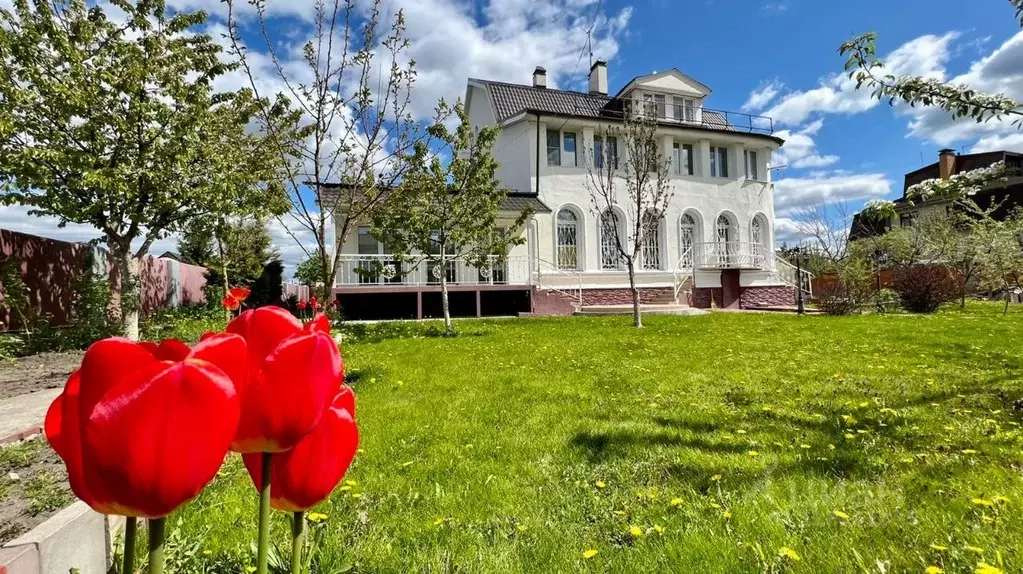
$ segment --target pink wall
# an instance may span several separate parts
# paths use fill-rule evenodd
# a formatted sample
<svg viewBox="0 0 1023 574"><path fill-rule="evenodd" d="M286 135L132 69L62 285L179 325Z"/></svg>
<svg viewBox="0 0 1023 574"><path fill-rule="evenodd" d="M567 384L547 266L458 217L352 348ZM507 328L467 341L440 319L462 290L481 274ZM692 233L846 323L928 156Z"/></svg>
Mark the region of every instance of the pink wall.
<svg viewBox="0 0 1023 574"><path fill-rule="evenodd" d="M0 263L12 257L20 262L21 278L30 294L30 302L40 315L49 318L50 324L57 326L68 323L75 299L74 285L83 276L85 256L90 247L86 245L66 242L0 229ZM166 259L148 257L140 264L140 275L142 279L142 309L144 314L159 308L181 305L204 303L205 268ZM19 326L17 319L3 303L4 291L0 283L0 331ZM107 256L107 273L112 284L120 280Z"/></svg>

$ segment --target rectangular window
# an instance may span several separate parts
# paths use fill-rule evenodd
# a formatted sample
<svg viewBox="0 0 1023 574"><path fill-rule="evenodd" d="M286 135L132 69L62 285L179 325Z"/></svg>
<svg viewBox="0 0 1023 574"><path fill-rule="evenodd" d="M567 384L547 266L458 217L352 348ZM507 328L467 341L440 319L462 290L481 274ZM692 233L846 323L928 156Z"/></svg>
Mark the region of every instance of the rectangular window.
<svg viewBox="0 0 1023 574"><path fill-rule="evenodd" d="M654 102L652 94L643 94L644 106L644 115L653 115L654 111Z"/></svg>
<svg viewBox="0 0 1023 574"><path fill-rule="evenodd" d="M379 254L379 243L376 238L371 235L369 227L358 227L358 253L361 255L375 255Z"/></svg>
<svg viewBox="0 0 1023 574"><path fill-rule="evenodd" d="M594 136L594 164L596 168L601 168L605 167L605 160L610 159L612 163L613 169L618 169L617 139L613 136L608 136L605 149L604 136Z"/></svg>
<svg viewBox="0 0 1023 574"><path fill-rule="evenodd" d="M577 166L576 139L576 134L566 132L564 135L564 143L563 166Z"/></svg>
<svg viewBox="0 0 1023 574"><path fill-rule="evenodd" d="M599 168L603 168L605 164L604 161L604 151L603 136L594 136L593 151L593 157L594 167Z"/></svg>
<svg viewBox="0 0 1023 574"><path fill-rule="evenodd" d="M692 158L693 156L693 149L691 144L681 144L677 142L673 144L674 157L673 162L675 165L675 173L678 175L694 175Z"/></svg>
<svg viewBox="0 0 1023 574"><path fill-rule="evenodd" d="M560 132L556 130L547 130L547 164L550 166L561 166L561 147Z"/></svg>
<svg viewBox="0 0 1023 574"><path fill-rule="evenodd" d="M665 96L659 94L654 96L657 117L662 118L666 118L666 113Z"/></svg>
<svg viewBox="0 0 1023 574"><path fill-rule="evenodd" d="M695 117L696 103L694 99L677 96L673 97L674 119L681 121L691 122L695 121Z"/></svg>
<svg viewBox="0 0 1023 574"><path fill-rule="evenodd" d="M722 147L710 146L710 152L711 176L724 178L728 177L727 148Z"/></svg>
<svg viewBox="0 0 1023 574"><path fill-rule="evenodd" d="M756 151L748 150L744 150L745 172L747 179L759 180L758 174L757 153Z"/></svg>

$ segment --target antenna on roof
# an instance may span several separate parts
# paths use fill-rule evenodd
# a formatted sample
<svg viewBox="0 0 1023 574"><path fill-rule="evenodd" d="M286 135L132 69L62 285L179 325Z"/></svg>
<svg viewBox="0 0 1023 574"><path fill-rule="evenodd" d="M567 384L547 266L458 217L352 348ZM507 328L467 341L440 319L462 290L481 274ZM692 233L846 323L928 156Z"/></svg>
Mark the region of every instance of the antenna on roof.
<svg viewBox="0 0 1023 574"><path fill-rule="evenodd" d="M591 70L593 65L593 56L591 39L592 29L592 25L591 28L587 30L586 35L587 33L587 47L589 54L589 63Z"/></svg>

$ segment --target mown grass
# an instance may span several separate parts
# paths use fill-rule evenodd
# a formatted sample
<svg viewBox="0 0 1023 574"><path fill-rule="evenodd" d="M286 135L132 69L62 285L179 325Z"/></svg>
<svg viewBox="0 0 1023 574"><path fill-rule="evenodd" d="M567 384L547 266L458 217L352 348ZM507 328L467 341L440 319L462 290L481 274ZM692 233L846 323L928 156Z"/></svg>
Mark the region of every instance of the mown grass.
<svg viewBox="0 0 1023 574"><path fill-rule="evenodd" d="M976 304L930 316L806 317L721 313L700 317L649 317L643 330L630 329L627 318L512 320L460 323L460 338L421 337L428 325L386 326L362 331L344 347L350 379L357 392L362 445L345 487L317 510L330 517L314 526L314 572L764 572L919 572L934 564L949 572L972 572L982 561L1013 572L1023 569L1023 496L1021 315L1000 316L994 305ZM200 543L204 558L172 571L213 571L201 563L244 569L251 562L256 498L249 477L234 456L214 484L171 522L182 545ZM283 553L289 538L285 514L276 513L274 535Z"/></svg>

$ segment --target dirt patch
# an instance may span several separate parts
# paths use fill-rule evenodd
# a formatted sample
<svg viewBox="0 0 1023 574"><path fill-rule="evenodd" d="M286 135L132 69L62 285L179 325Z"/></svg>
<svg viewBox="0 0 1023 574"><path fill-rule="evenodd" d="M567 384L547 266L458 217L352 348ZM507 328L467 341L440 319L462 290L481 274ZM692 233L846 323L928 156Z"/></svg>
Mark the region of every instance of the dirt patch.
<svg viewBox="0 0 1023 574"><path fill-rule="evenodd" d="M70 373L79 366L83 353L79 352L71 353L44 353L16 359L8 362L0 362L0 400L46 389L63 387Z"/></svg>
<svg viewBox="0 0 1023 574"><path fill-rule="evenodd" d="M73 502L74 498L70 490L64 465L60 459L40 435L22 442L0 447L0 546L33 528Z"/></svg>

